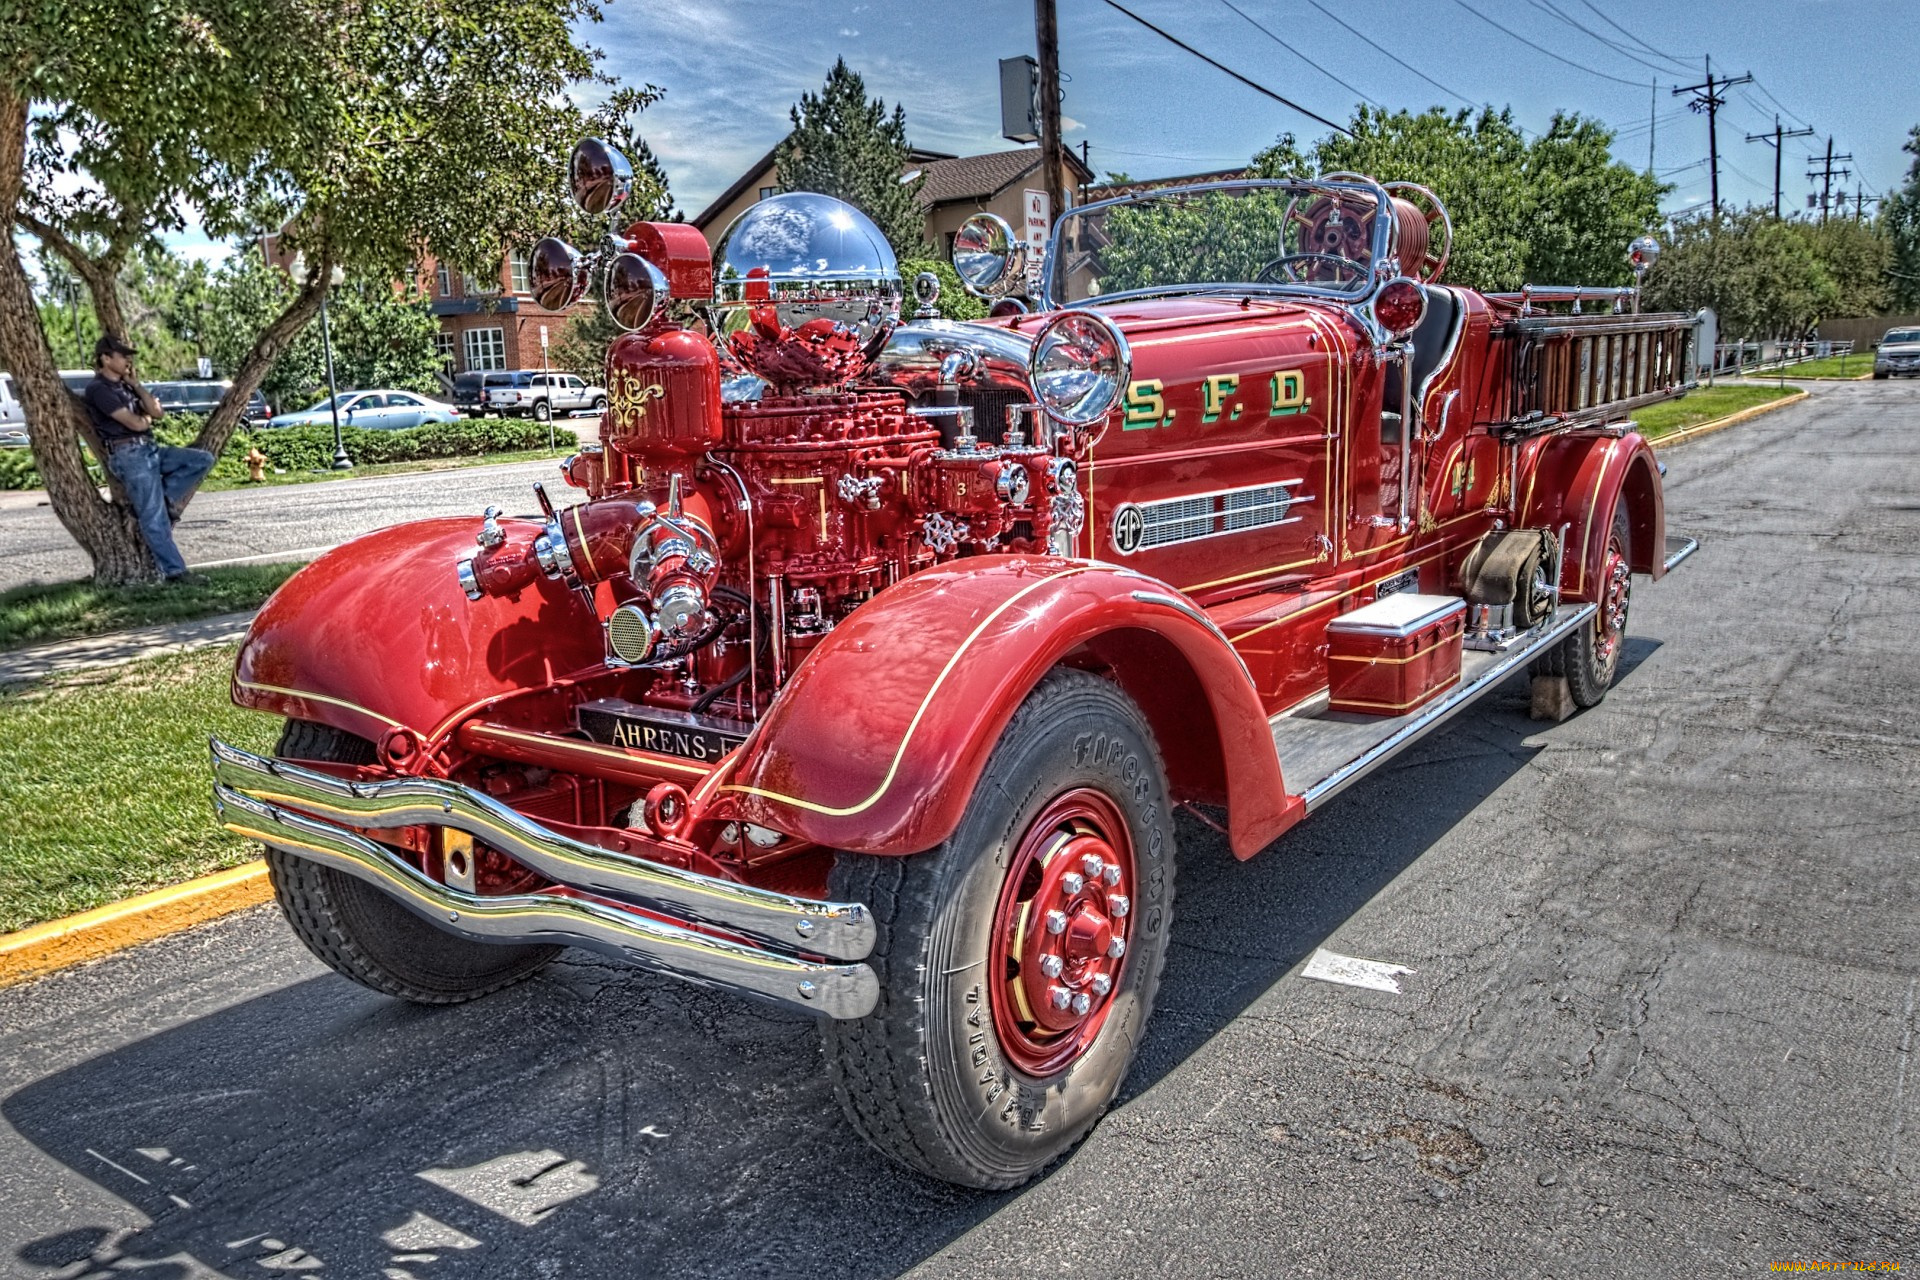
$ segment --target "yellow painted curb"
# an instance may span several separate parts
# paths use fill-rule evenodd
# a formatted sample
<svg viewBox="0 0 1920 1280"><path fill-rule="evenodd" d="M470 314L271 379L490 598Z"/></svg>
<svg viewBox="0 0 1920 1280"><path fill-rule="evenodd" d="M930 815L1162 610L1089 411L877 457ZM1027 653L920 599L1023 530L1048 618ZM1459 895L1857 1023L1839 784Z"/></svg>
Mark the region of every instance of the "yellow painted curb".
<svg viewBox="0 0 1920 1280"><path fill-rule="evenodd" d="M1676 446L1799 402L1808 398L1810 393L1801 389L1796 394L1759 404L1726 416L1657 438L1649 443L1656 450Z"/></svg>
<svg viewBox="0 0 1920 1280"><path fill-rule="evenodd" d="M96 959L131 946L169 935L270 900L272 893L264 862L256 860L242 866L0 936L0 989L70 966Z"/></svg>

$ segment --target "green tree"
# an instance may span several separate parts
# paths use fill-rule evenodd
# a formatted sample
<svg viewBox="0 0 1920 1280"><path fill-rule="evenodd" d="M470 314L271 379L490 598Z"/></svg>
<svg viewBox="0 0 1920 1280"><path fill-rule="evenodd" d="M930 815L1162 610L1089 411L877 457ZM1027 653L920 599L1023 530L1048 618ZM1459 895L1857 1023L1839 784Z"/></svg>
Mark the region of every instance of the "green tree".
<svg viewBox="0 0 1920 1280"><path fill-rule="evenodd" d="M1753 208L1715 218L1706 213L1680 221L1661 236L1663 252L1646 280L1645 306L1654 310L1695 310L1706 305L1715 311L1723 338L1745 340L1803 337L1824 316L1832 313L1839 294L1831 275L1809 248L1805 227L1774 218L1770 209Z"/></svg>
<svg viewBox="0 0 1920 1280"><path fill-rule="evenodd" d="M921 272L931 272L940 280L940 291L936 307L942 319L959 321L984 318L988 312L987 303L965 291L956 272L949 262L935 258L903 258L897 263L905 291L902 316L909 316L917 306L912 293L912 285Z"/></svg>
<svg viewBox="0 0 1920 1280"><path fill-rule="evenodd" d="M805 93L790 112L794 131L775 148L775 162L781 185L787 189L818 192L842 199L864 212L888 239L897 256L926 256L925 215L917 200L924 178L901 181L908 169L910 151L903 108L896 105L890 115L882 99L867 99L864 81L839 58L827 76L820 94Z"/></svg>
<svg viewBox="0 0 1920 1280"><path fill-rule="evenodd" d="M1870 316L1884 313L1892 300L1891 282L1892 244L1879 226L1862 219L1835 217L1824 222L1788 223L1800 234L1808 252L1821 266L1835 287L1834 302L1821 318Z"/></svg>
<svg viewBox="0 0 1920 1280"><path fill-rule="evenodd" d="M315 314L335 265L371 279L404 279L422 253L490 274L505 246L524 246L567 219L559 178L569 146L590 124L571 103L566 90L595 76L593 51L575 44L571 26L598 18L591 0L505 0L477 9L454 0L393 0L381 6L334 6L315 0L158 0L132 8L117 0L26 0L0 56L0 222L36 236L86 280L102 328L127 332L119 275L139 247L192 211L214 235L280 226L282 247L302 253L314 269L231 370L235 389L206 423L196 443L217 453L237 426L248 395ZM54 376L55 364L16 245L0 253L0 357L13 373L35 430L33 452L57 515L92 558L100 581L150 578L152 565L123 501L102 502L87 476L75 437L89 430ZM650 88L611 94L604 120L625 119L652 99ZM126 75L139 67L138 91L129 91Z"/></svg>
<svg viewBox="0 0 1920 1280"><path fill-rule="evenodd" d="M1894 310L1902 312L1920 312L1920 125L1915 125L1903 147L1914 158L1903 185L1889 196L1882 209L1881 221L1890 244L1890 264L1888 270L1891 299Z"/></svg>
<svg viewBox="0 0 1920 1280"><path fill-rule="evenodd" d="M631 162L636 177L628 202L630 220L685 221L684 213L676 211L664 167L636 126L628 125L617 133L615 143Z"/></svg>

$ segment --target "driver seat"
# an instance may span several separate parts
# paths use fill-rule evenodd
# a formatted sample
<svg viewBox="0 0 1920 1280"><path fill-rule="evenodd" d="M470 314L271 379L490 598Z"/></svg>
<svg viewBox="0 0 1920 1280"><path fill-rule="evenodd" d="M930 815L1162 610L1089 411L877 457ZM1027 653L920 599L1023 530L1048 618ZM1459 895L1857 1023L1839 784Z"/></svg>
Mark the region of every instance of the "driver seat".
<svg viewBox="0 0 1920 1280"><path fill-rule="evenodd" d="M1412 380L1416 401L1423 401L1427 384L1439 370L1448 352L1454 346L1453 337L1463 315L1460 299L1453 291L1443 286L1426 285L1427 307L1424 317L1410 337L1414 349ZM1383 411L1396 414L1403 410L1400 402L1401 380L1396 377L1388 377L1383 396Z"/></svg>

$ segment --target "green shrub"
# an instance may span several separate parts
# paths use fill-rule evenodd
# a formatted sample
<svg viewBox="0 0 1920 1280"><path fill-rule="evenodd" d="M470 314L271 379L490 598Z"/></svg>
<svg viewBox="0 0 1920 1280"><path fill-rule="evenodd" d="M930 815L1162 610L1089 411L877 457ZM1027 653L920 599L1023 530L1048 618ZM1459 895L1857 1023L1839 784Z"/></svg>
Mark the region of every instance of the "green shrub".
<svg viewBox="0 0 1920 1280"><path fill-rule="evenodd" d="M0 449L0 490L22 490L40 488L40 479L30 450L25 448Z"/></svg>

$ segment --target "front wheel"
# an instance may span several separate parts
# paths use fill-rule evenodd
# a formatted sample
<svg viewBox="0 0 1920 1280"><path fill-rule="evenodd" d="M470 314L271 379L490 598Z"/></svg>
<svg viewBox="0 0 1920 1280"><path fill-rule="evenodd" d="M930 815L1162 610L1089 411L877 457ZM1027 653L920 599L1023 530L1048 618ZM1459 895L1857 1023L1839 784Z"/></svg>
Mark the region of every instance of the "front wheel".
<svg viewBox="0 0 1920 1280"><path fill-rule="evenodd" d="M563 948L545 945L497 945L472 941L444 932L371 885L340 870L269 847L264 854L275 894L291 927L313 954L340 974L380 993L421 1004L442 1005L472 1000L526 978L546 965ZM376 758L373 743L323 724L289 719L276 748L275 757L370 765Z"/></svg>
<svg viewBox="0 0 1920 1280"><path fill-rule="evenodd" d="M980 778L959 829L941 847L909 858L840 855L830 881L834 898L868 902L880 928L873 964L881 982L880 1004L863 1020L822 1022L830 1076L851 1123L880 1151L909 1168L954 1183L988 1190L1018 1186L1079 1142L1113 1100L1126 1076L1152 1006L1167 948L1174 883L1174 834L1167 786L1156 746L1134 703L1110 681L1064 668L1045 678L1016 712Z"/></svg>
<svg viewBox="0 0 1920 1280"><path fill-rule="evenodd" d="M1631 602L1631 573L1628 556L1630 532L1627 512L1623 504L1616 504L1611 523L1609 540L1601 565L1596 614L1590 625L1579 629L1533 665L1534 675L1565 676L1573 703L1583 710L1597 705L1605 696L1617 673L1620 654L1625 642Z"/></svg>

